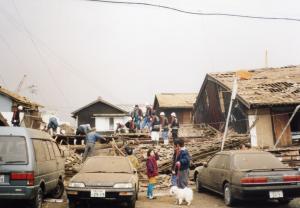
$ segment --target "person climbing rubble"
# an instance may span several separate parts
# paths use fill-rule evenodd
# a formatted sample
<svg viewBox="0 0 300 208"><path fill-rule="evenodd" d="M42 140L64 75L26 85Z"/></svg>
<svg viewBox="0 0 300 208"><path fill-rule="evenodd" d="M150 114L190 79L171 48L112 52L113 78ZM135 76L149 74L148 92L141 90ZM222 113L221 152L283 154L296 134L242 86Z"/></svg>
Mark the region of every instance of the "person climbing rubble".
<svg viewBox="0 0 300 208"><path fill-rule="evenodd" d="M90 124L83 124L79 126L76 131L76 135L87 135L88 132L91 131L91 127Z"/></svg>
<svg viewBox="0 0 300 208"><path fill-rule="evenodd" d="M159 143L159 138L160 126L160 122L159 118L156 114L155 112L152 113L151 124L151 139L153 143L153 145L158 145Z"/></svg>
<svg viewBox="0 0 300 208"><path fill-rule="evenodd" d="M135 106L132 113L131 117L132 117L135 124L135 126L137 129L138 130L142 129L141 128L141 122L143 119L143 111L138 107L140 106L136 105Z"/></svg>
<svg viewBox="0 0 300 208"><path fill-rule="evenodd" d="M176 116L176 114L177 113L173 112L171 114L171 123L170 128L171 126L172 139L174 140L178 138L179 124L179 122Z"/></svg>
<svg viewBox="0 0 300 208"><path fill-rule="evenodd" d="M83 154L82 162L83 162L88 158L86 157L90 157L94 155L94 151L96 142L98 140L106 141L106 139L99 134L97 133L95 128L94 128L90 130L90 131L86 136L86 143L85 150Z"/></svg>
<svg viewBox="0 0 300 208"><path fill-rule="evenodd" d="M164 143L164 145L168 145L169 143L169 135L168 137L169 131L169 123L167 117L166 117L164 112L161 112L160 115L161 126L162 132L162 136Z"/></svg>

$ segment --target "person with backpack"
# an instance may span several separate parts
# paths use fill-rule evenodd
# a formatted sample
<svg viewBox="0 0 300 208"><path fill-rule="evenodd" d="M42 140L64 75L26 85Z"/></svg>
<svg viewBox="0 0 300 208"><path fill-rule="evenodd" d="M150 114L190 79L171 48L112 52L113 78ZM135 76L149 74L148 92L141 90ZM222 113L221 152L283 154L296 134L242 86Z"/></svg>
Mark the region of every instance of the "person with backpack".
<svg viewBox="0 0 300 208"><path fill-rule="evenodd" d="M180 150L176 160L175 166L177 169L177 187L183 189L188 186L189 173L190 161L190 157L189 153L184 144L184 140L180 139L179 139L177 144L176 145Z"/></svg>

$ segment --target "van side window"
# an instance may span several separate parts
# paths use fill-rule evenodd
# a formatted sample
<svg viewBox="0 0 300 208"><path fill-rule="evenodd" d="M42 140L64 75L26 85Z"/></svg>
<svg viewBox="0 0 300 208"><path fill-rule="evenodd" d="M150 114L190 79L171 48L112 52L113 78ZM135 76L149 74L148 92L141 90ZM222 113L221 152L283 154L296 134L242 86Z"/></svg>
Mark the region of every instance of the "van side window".
<svg viewBox="0 0 300 208"><path fill-rule="evenodd" d="M50 155L47 145L46 141L42 141L43 148L46 156L46 160L50 160Z"/></svg>
<svg viewBox="0 0 300 208"><path fill-rule="evenodd" d="M33 142L33 144L35 152L36 161L41 162L47 161L46 160L46 156L43 145L41 140L34 139Z"/></svg>
<svg viewBox="0 0 300 208"><path fill-rule="evenodd" d="M52 145L51 143L53 142L48 141L46 142L47 144L50 155L50 159L53 160L55 160L55 157Z"/></svg>
<svg viewBox="0 0 300 208"><path fill-rule="evenodd" d="M61 154L59 149L56 143L52 142L53 147L54 151L56 157L61 157Z"/></svg>

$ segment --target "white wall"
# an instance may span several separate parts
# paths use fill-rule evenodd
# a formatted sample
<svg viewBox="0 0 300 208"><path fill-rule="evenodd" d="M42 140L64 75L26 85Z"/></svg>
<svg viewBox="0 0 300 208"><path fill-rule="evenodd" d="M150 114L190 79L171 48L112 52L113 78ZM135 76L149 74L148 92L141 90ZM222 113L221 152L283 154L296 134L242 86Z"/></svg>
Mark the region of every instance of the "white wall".
<svg viewBox="0 0 300 208"><path fill-rule="evenodd" d="M108 128L110 127L109 122L109 118L111 117L97 117L95 118L95 122L96 130L99 131L111 131L116 129L117 125L117 123L123 123L123 124L127 122L128 121L128 117L126 116L124 117L113 117L114 119L114 128L112 129Z"/></svg>
<svg viewBox="0 0 300 208"><path fill-rule="evenodd" d="M12 110L12 100L6 96L0 94L0 112L11 112Z"/></svg>

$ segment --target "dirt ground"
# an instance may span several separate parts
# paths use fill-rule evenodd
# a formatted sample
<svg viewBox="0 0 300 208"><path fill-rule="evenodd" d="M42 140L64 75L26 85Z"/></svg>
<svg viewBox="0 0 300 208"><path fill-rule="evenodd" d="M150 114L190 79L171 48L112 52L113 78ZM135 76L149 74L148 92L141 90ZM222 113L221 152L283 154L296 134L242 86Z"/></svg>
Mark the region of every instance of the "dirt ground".
<svg viewBox="0 0 300 208"><path fill-rule="evenodd" d="M157 199L152 200L148 200L145 195L145 193L141 193L138 202L137 200L136 208L181 208L188 207L184 205L180 206L175 205L175 198L168 196L168 191L156 191ZM224 205L222 197L218 195L208 191L203 193L194 193L194 199L192 204L189 208L226 208L226 206ZM264 208L300 208L300 198L294 200L287 205L282 205L274 201L264 202L240 202L234 207L239 208L257 208L255 207ZM87 204L82 204L81 207L84 208L94 208L98 207L105 208L125 208L127 204L117 204L113 202L108 203L101 203L89 205ZM63 203L44 203L43 208L68 208L67 201L65 197ZM0 206L2 208L13 208L28 207L21 203L2 203Z"/></svg>

